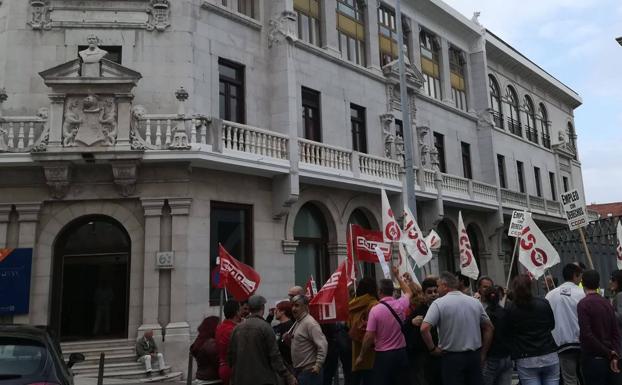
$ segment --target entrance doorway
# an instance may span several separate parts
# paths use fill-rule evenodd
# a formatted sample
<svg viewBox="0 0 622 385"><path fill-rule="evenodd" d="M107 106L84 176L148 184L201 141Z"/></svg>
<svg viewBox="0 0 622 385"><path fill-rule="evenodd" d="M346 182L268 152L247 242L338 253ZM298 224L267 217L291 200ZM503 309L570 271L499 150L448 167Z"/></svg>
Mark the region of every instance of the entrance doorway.
<svg viewBox="0 0 622 385"><path fill-rule="evenodd" d="M95 215L80 218L72 222L63 229L56 240L54 248L54 266L52 298L52 308L50 324L62 341L98 339L127 338L128 331L130 258L131 244L129 236L121 224L110 217Z"/></svg>

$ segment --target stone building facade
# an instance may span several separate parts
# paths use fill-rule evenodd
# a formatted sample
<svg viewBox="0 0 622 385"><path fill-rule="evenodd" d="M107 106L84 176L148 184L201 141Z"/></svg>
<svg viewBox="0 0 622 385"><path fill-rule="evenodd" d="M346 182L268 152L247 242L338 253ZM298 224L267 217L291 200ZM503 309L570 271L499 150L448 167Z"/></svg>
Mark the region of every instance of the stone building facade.
<svg viewBox="0 0 622 385"><path fill-rule="evenodd" d="M438 0L401 2L408 60L407 81L414 135L415 180L403 181L402 165L403 143L397 68L396 20L392 0L128 0L124 1L2 0L0 12L0 247L34 248L29 313L11 316L14 321L51 325L65 341L98 337L134 339L141 330L153 329L164 335L168 349L184 348L205 315L218 313L219 292L212 285L217 243L222 243L233 255L254 266L263 277L259 292L272 301L282 298L290 285L304 283L310 274L322 283L346 253L346 230L350 222L378 229L381 223L379 190L385 188L394 207L400 207L403 183L415 183L419 221L424 233L435 228L444 242L429 271L458 270L457 217L461 209L482 273L501 281L506 277L513 242L505 236L512 209L530 210L544 229L565 223L557 196L563 189L583 188L572 111L581 104L580 96L490 32ZM101 321L98 305L113 309L116 321Z"/></svg>

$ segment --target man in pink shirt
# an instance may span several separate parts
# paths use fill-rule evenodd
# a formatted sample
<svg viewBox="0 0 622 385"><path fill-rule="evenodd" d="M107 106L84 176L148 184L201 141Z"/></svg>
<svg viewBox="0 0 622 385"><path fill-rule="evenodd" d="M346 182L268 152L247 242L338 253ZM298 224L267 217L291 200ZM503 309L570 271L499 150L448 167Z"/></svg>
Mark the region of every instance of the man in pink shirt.
<svg viewBox="0 0 622 385"><path fill-rule="evenodd" d="M410 299L413 294L410 288L399 274L394 266L392 271L399 283L404 295L397 299L393 297L394 289L392 280L384 279L380 281L379 290L380 302L371 309L368 320L360 354L356 361L362 360L368 350L374 348L376 354L372 376L374 385L410 384L405 336L402 331L402 324L406 317L406 312L410 304Z"/></svg>

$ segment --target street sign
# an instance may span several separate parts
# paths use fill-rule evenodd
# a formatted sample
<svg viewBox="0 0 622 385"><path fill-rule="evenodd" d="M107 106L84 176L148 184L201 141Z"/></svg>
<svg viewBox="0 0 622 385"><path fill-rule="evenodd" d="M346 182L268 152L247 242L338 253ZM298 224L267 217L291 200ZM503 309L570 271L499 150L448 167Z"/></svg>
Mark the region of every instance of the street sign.
<svg viewBox="0 0 622 385"><path fill-rule="evenodd" d="M512 218L510 223L508 232L508 236L517 238L520 237L523 229L523 225L525 221L526 216L530 214L524 211L519 211L515 210L512 214Z"/></svg>
<svg viewBox="0 0 622 385"><path fill-rule="evenodd" d="M561 201L564 207L568 223L570 230L575 230L588 225L589 221L585 204L585 202L578 190L576 189L561 194Z"/></svg>

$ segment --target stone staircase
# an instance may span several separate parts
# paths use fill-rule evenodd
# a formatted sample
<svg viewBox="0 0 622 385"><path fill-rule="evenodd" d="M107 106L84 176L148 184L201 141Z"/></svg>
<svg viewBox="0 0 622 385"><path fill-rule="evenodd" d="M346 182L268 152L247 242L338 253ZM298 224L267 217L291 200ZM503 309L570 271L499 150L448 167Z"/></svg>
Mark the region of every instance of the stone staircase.
<svg viewBox="0 0 622 385"><path fill-rule="evenodd" d="M61 346L65 360L73 353L83 353L86 361L77 364L72 368L76 383L91 383L90 379L96 379L98 374L100 354L105 352L104 369L104 383L112 384L121 382L125 384L136 383L171 381L180 379L182 372L173 372L170 367L164 368L165 373L161 375L155 361L154 370L152 376L147 377L144 369L144 365L136 361L135 348L135 342L130 340L102 340L100 341L93 341L62 343Z"/></svg>

